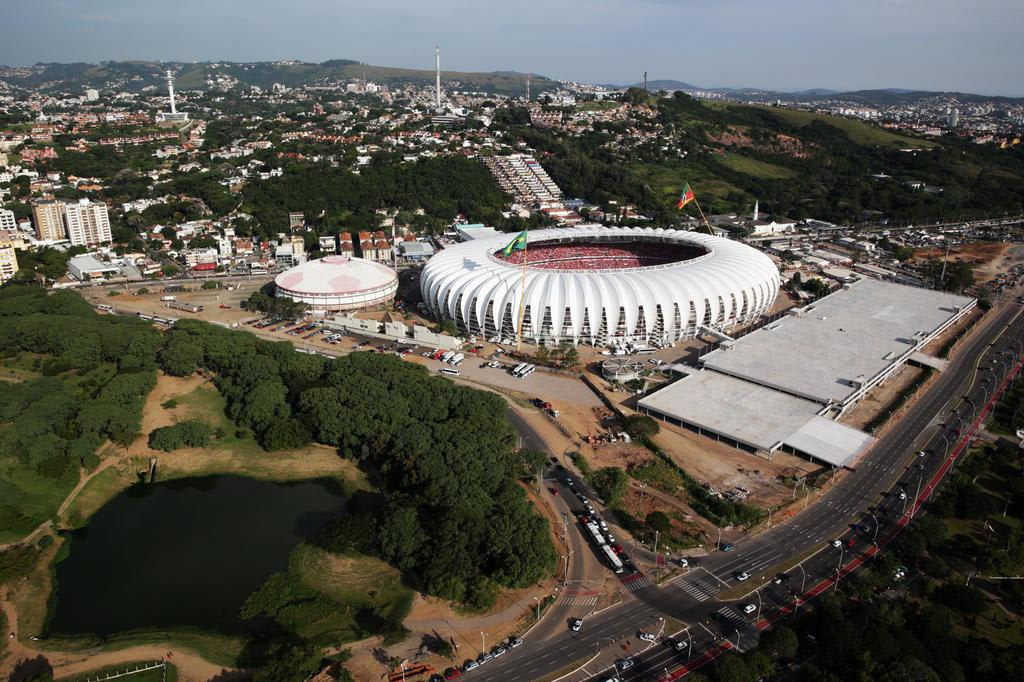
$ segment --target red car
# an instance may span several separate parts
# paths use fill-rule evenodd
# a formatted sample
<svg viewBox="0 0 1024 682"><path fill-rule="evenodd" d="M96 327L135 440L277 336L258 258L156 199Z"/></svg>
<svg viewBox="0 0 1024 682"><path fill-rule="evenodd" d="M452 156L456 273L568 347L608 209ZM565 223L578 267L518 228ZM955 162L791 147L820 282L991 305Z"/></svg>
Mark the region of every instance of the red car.
<svg viewBox="0 0 1024 682"><path fill-rule="evenodd" d="M557 489L554 487L549 487L549 491L552 495L556 495L557 496L559 494Z"/></svg>
<svg viewBox="0 0 1024 682"><path fill-rule="evenodd" d="M458 668L452 667L445 671L444 675L444 679L449 680L457 678L461 676L461 672Z"/></svg>

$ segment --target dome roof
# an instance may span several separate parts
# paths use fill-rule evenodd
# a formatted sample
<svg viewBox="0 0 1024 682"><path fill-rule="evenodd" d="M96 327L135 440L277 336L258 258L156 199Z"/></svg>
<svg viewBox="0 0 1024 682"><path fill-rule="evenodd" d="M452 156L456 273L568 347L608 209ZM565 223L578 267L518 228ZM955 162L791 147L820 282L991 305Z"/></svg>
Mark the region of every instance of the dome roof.
<svg viewBox="0 0 1024 682"><path fill-rule="evenodd" d="M318 295L341 295L379 289L396 282L397 276L394 270L382 264L356 257L338 256L330 256L303 263L280 274L274 280L279 291L299 294Z"/></svg>
<svg viewBox="0 0 1024 682"><path fill-rule="evenodd" d="M524 269L496 256L496 252L514 239L512 234L481 239L446 248L429 261L419 282L425 303L436 316L452 319L470 331L511 337L519 333L519 310L524 310L524 337L602 343L611 339L671 341L694 336L700 327L722 328L756 318L770 308L780 288L779 272L768 256L740 242L698 233L669 229L585 225L574 227L530 231L529 244L552 243L563 245L570 254L557 256L569 267L563 271L530 264ZM576 245L638 242L655 251L663 244L669 262L626 267L605 267L618 255L592 257L588 266L570 253ZM690 256L676 260L684 252Z"/></svg>

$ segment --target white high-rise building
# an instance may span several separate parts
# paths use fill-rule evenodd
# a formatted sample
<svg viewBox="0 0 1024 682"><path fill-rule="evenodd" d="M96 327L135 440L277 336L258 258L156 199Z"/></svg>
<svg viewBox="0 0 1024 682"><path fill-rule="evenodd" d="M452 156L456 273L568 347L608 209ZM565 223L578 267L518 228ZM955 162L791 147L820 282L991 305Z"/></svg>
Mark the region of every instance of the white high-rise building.
<svg viewBox="0 0 1024 682"><path fill-rule="evenodd" d="M72 245L92 246L113 241L106 203L98 202L91 202L87 199L82 199L75 203L64 203L64 216L68 237Z"/></svg>
<svg viewBox="0 0 1024 682"><path fill-rule="evenodd" d="M10 210L0 208L0 230L17 230L17 224L14 212Z"/></svg>

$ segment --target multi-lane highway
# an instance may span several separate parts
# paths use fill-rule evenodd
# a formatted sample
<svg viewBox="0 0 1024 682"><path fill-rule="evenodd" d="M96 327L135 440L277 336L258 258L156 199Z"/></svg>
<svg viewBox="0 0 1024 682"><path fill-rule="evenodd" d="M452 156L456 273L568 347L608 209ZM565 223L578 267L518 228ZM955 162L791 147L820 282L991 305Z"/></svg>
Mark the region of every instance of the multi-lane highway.
<svg viewBox="0 0 1024 682"><path fill-rule="evenodd" d="M543 631L539 627L520 648L472 673L474 680L534 680L594 659L584 670L599 680L612 677L612 670L602 670L614 658L613 651L624 657L623 641L630 640L633 667L616 675L621 679L650 679L685 664L689 656L691 666L724 645L746 648L756 642L756 620L766 618L776 608L792 602L792 592L801 593L824 580L837 577L840 566L879 539L888 536L916 507L915 498L930 492L945 458L957 445L975 414L989 401L1000 382L1024 351L1024 318L1018 305L1004 305L988 313L939 377L928 387L853 470L838 478L815 505L785 523L739 543L731 553L716 552L686 574L660 586L649 584L635 591L622 604L586 619L579 632L570 632L562 612L550 612ZM683 652L654 643L647 653L638 653L637 630L650 627L667 615L690 625L678 638L689 643ZM777 567L805 558L780 586L772 583ZM723 600L716 596L728 590L730 598L747 584L755 591L737 601ZM747 603L756 604L755 612L747 615L741 610ZM857 533L849 528L855 521L869 531ZM832 539L843 540L843 548L831 547ZM751 576L740 583L735 578L741 572ZM852 536L857 545L847 546Z"/></svg>

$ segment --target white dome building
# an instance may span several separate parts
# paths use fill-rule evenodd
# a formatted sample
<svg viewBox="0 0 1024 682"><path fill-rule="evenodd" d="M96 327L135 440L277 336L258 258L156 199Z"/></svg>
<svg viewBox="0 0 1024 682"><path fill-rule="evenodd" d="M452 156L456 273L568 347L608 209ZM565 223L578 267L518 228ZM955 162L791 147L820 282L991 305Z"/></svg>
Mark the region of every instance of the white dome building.
<svg viewBox="0 0 1024 682"><path fill-rule="evenodd" d="M276 295L288 297L295 301L309 304L313 312L347 311L365 308L387 303L394 299L398 286L398 277L394 270L382 264L354 257L338 256L330 256L303 263L280 274L275 279Z"/></svg>
<svg viewBox="0 0 1024 682"><path fill-rule="evenodd" d="M530 231L528 249L504 258L499 251L516 236L512 234L472 241L444 249L426 264L420 284L424 302L436 317L452 319L466 332L513 339L518 337L521 294L525 280L525 302L522 313L524 339L554 343L565 341L595 345L656 342L667 343L698 335L700 328L722 329L755 319L771 308L780 288L779 272L768 256L740 242L693 232L656 228L586 226Z"/></svg>

